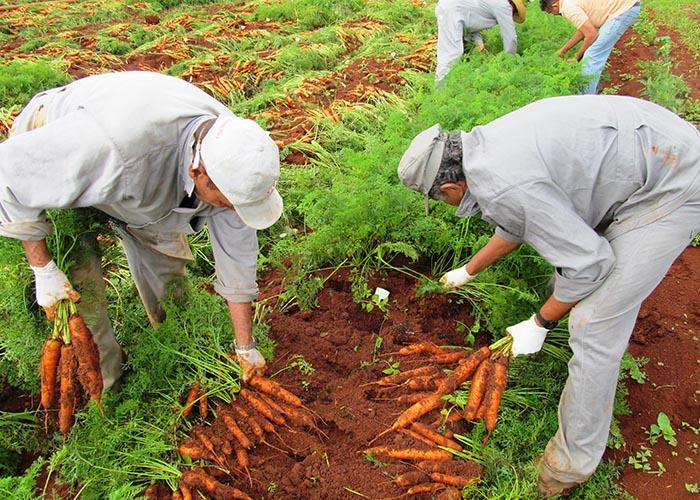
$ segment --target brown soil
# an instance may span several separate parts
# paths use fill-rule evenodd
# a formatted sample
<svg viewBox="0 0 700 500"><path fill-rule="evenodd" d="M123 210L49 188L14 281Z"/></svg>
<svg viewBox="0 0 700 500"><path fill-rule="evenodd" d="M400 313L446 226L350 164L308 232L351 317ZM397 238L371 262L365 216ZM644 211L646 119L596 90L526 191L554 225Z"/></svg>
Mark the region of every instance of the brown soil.
<svg viewBox="0 0 700 500"><path fill-rule="evenodd" d="M442 294L416 298L417 283L406 275L394 274L370 280L370 288L381 286L391 291L387 319L376 309L369 313L353 302L348 269L342 269L328 279L318 299L319 308L307 311L275 312L268 317L271 328L270 336L278 343L276 358L268 368L268 374L301 397L306 407L315 415L320 432L304 431L276 426L281 437L270 436L270 444L285 451L260 445L250 452L250 478L239 472L230 477L222 476L219 481L231 484L257 498L271 498L270 490L275 489L274 498L324 499L331 498L357 498L357 492L370 498L393 498L406 492L392 483L392 477L415 469L412 465L384 459L386 466L375 466L360 452L408 406L390 400L407 391L399 389L381 389L374 385L362 386L383 376L382 370L389 366L389 359L400 360L402 370L425 364L425 358L402 358L374 355L378 335L384 340L380 353L395 352L404 345L420 341L432 341L438 344L463 345L463 334L457 331L457 321L472 323L466 308ZM427 445L403 433L394 433L373 444L428 449ZM482 469L469 461L451 465L468 477L478 476ZM264 296L274 295L278 290L279 280L271 279ZM313 373L305 374L292 363L302 360L313 368ZM439 415L432 413L422 419L428 424ZM455 430L464 430L459 422Z"/></svg>
<svg viewBox="0 0 700 500"><path fill-rule="evenodd" d="M644 45L640 40L640 36L630 29L623 36L616 46L620 53L613 53L608 62L608 74L611 79L601 84L601 90L607 88L617 88L617 94L639 97L644 89L642 82L643 75L637 65L641 61L654 61L662 58L657 54L658 44ZM656 37L670 37L672 41L670 58L673 62L672 74L682 76L690 88L690 97L696 99L700 98L700 65L697 55L687 48L677 31L660 25Z"/></svg>

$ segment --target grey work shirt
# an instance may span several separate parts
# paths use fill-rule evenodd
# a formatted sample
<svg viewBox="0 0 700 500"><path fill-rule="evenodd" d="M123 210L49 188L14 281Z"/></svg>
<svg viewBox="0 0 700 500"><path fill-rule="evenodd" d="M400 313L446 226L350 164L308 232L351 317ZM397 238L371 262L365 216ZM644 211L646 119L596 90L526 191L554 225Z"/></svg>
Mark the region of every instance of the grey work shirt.
<svg viewBox="0 0 700 500"><path fill-rule="evenodd" d="M577 302L592 293L606 278L613 268L616 258L608 242L619 235L657 220L700 195L700 134L695 127L664 108L639 99L617 96L568 96L540 100L462 135L463 145L463 166L468 188L457 212L457 216L468 216L480 211L484 219L498 226L496 234L512 242L527 242L544 258L557 268L554 297L563 302Z"/></svg>
<svg viewBox="0 0 700 500"><path fill-rule="evenodd" d="M485 29L498 25L503 45L504 52L515 54L517 50L517 36L513 16L513 8L508 0L440 0L439 7L455 22L459 22L467 32L479 32Z"/></svg>
<svg viewBox="0 0 700 500"><path fill-rule="evenodd" d="M0 235L26 240L44 239L52 230L45 213L45 209L94 207L125 223L131 228L154 232L194 233L207 225L214 254L217 279L215 290L229 301L246 302L257 297L256 272L258 245L255 229L246 226L234 210L213 207L200 201L194 208L180 208L181 201L195 188L186 171L191 161L195 129L204 120L221 115L233 115L229 109L193 85L176 78L149 72L123 72L91 76L37 95L26 109L44 105L45 119L39 128L14 135L0 145Z"/></svg>

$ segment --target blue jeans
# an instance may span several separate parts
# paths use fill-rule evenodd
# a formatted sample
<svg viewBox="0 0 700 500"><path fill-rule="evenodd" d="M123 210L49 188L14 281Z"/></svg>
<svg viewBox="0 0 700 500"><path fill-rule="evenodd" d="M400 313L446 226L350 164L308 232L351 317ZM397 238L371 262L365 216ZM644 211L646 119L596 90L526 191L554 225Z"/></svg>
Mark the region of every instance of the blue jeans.
<svg viewBox="0 0 700 500"><path fill-rule="evenodd" d="M594 43L585 51L583 58L583 74L592 78L583 91L584 94L596 94L600 77L610 54L614 46L628 28L635 20L639 15L641 7L640 2L636 2L630 9L613 19L606 22L600 27L598 37Z"/></svg>

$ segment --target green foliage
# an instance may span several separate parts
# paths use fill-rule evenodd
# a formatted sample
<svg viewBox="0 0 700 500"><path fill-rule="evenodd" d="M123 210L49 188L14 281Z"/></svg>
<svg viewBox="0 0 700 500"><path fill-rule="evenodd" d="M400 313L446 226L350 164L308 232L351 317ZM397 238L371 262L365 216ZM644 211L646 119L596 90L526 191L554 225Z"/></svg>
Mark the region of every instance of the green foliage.
<svg viewBox="0 0 700 500"><path fill-rule="evenodd" d="M36 477L41 467L45 464L45 460L40 458L33 463L22 476L0 477L0 494L4 499L11 500L30 500L38 497L35 493L36 481Z"/></svg>
<svg viewBox="0 0 700 500"><path fill-rule="evenodd" d="M328 25L339 20L347 17L360 10L365 4L364 0L295 0L288 2L273 1L257 7L255 14L257 20L269 19L278 21L293 20L297 22L302 29L310 29Z"/></svg>
<svg viewBox="0 0 700 500"><path fill-rule="evenodd" d="M658 415L656 424L652 424L647 432L648 439L651 445L655 445L661 436L670 445L675 447L678 443L676 437L676 433L672 427L669 417L664 412L660 412Z"/></svg>
<svg viewBox="0 0 700 500"><path fill-rule="evenodd" d="M638 64L644 76L643 83L645 88L642 94L650 100L675 112L679 112L682 108L685 101L689 94L689 87L682 77L672 74L673 63L669 60L662 60L660 61L640 61Z"/></svg>
<svg viewBox="0 0 700 500"><path fill-rule="evenodd" d="M0 108L5 108L15 105L25 105L33 95L44 90L65 84L70 80L62 61L58 60L38 59L15 59L10 62L5 63L0 66Z"/></svg>
<svg viewBox="0 0 700 500"><path fill-rule="evenodd" d="M620 380L623 380L628 377L640 384L644 384L646 381L647 375L641 368L648 363L650 359L643 357L635 358L626 351L621 361L620 376Z"/></svg>

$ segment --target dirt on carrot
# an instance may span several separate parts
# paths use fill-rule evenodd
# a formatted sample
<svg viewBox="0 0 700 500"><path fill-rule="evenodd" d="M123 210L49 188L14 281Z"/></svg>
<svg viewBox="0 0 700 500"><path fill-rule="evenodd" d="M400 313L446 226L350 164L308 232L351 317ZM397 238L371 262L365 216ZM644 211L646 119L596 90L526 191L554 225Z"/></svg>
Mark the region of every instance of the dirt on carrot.
<svg viewBox="0 0 700 500"><path fill-rule="evenodd" d="M56 387L61 351L61 342L56 339L48 339L45 343L42 351L40 375L41 379L41 404L46 411L54 405L56 397Z"/></svg>
<svg viewBox="0 0 700 500"><path fill-rule="evenodd" d="M69 319L68 323L71 339L78 365L78 378L84 390L96 403L99 407L103 388L103 383L101 371L99 351L91 332L79 314L73 314Z"/></svg>
<svg viewBox="0 0 700 500"><path fill-rule="evenodd" d="M74 415L78 399L77 362L72 345L65 345L61 347L60 364L60 390L59 413L59 430L66 438L74 422Z"/></svg>

